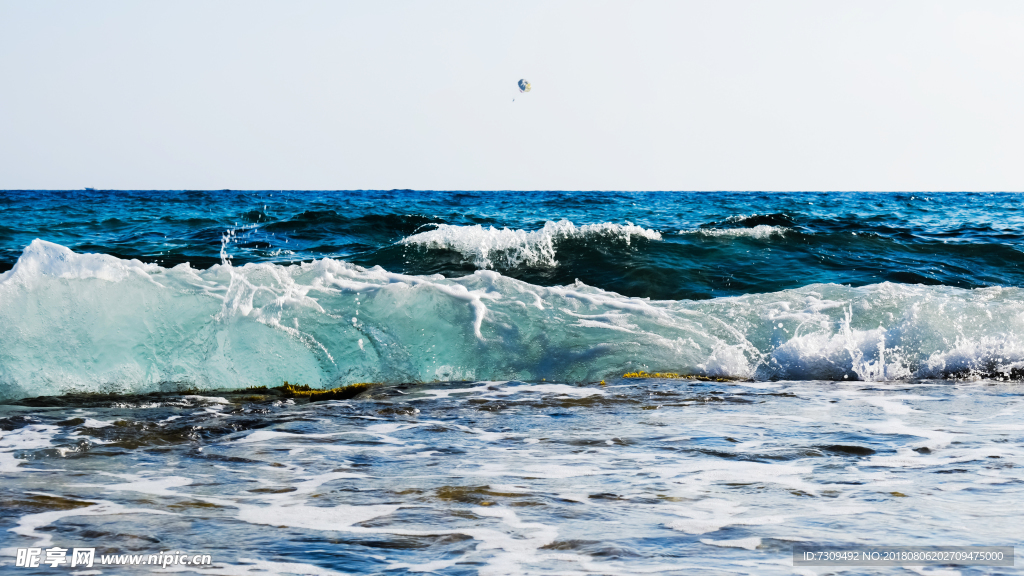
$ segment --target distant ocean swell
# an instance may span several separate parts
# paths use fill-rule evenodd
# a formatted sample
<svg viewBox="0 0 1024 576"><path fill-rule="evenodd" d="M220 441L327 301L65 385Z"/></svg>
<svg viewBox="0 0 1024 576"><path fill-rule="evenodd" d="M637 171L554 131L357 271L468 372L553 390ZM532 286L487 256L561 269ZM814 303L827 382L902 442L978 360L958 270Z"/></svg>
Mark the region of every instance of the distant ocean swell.
<svg viewBox="0 0 1024 576"><path fill-rule="evenodd" d="M366 381L399 383L459 380L542 380L593 382L640 370L747 379L897 380L916 378L1023 378L1024 367L1024 294L1019 288L960 288L886 283L855 287L818 283L791 290L694 301L630 298L582 284L544 287L513 279L493 270L479 270L462 278L398 274L330 259L291 265L269 263L219 264L202 271L183 264L168 268L102 254L81 254L38 239L26 248L14 267L0 277L0 399L70 392L139 392L186 387L235 388L288 381L327 386ZM406 237L405 244L453 249L486 269L490 264L549 266L557 262L557 242L597 236L628 250L631 242L660 240L660 233L630 225L577 226L557 222L535 232L441 227ZM459 238L466 234L480 236L471 242Z"/></svg>

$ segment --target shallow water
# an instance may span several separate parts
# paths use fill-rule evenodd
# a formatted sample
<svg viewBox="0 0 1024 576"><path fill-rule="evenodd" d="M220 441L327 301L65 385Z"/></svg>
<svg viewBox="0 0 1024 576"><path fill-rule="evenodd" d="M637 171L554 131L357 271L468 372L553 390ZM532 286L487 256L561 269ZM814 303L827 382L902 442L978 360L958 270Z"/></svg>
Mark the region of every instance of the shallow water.
<svg viewBox="0 0 1024 576"><path fill-rule="evenodd" d="M1024 489L1024 403L1017 386L1005 383L940 381L881 385L814 381L735 384L672 380L625 380L590 387L553 383L490 382L375 389L368 399L297 404L275 398L156 395L108 400L66 400L63 407L6 406L2 413L3 514L0 547L92 546L120 553L155 553L164 550L210 553L219 569L201 572L221 574L312 573L579 574L790 574L793 542L893 545L1015 545L1024 535L1018 512ZM1009 573L1007 568L959 568L962 574ZM857 568L843 573L888 573L899 569ZM18 573L54 573L48 568Z"/></svg>

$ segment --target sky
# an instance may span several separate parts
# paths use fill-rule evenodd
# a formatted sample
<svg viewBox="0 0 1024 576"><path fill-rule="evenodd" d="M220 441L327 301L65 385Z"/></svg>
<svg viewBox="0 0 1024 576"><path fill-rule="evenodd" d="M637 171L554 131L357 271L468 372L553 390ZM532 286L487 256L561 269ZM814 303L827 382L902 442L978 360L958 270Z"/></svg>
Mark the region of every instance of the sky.
<svg viewBox="0 0 1024 576"><path fill-rule="evenodd" d="M1024 190L1024 1L584 0L365 0L219 0L111 1L0 0L0 189L148 189L705 190ZM519 78L532 82L531 93L518 93Z"/></svg>

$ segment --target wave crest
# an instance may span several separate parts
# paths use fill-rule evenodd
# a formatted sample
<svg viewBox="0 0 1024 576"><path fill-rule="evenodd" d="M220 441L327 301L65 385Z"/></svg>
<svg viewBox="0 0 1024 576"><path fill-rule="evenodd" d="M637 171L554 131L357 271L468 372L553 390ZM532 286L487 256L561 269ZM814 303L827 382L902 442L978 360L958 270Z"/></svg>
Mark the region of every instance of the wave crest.
<svg viewBox="0 0 1024 576"><path fill-rule="evenodd" d="M747 237L762 240L766 240L773 236L783 236L792 230L789 228L780 226L760 224L749 228L704 228L689 230L682 230L678 234L694 234L711 237Z"/></svg>
<svg viewBox="0 0 1024 576"><path fill-rule="evenodd" d="M632 224L602 223L577 226L567 219L556 222L548 221L541 230L527 231L517 229L441 224L435 229L419 233L401 240L400 244L432 249L450 250L461 254L465 260L482 269L512 269L524 266L538 268L550 268L559 265L556 259L558 243L570 240L589 242L609 242L629 246L637 239L656 241L663 239L661 233Z"/></svg>

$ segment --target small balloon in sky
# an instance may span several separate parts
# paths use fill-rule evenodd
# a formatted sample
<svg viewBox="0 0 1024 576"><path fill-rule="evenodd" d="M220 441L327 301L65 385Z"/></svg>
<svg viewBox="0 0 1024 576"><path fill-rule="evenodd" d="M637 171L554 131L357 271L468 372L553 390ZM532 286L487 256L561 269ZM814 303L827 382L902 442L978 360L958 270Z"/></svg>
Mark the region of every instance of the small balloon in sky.
<svg viewBox="0 0 1024 576"><path fill-rule="evenodd" d="M520 79L518 82L518 85L520 92L529 92L532 86L529 82L524 79Z"/></svg>

